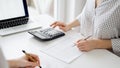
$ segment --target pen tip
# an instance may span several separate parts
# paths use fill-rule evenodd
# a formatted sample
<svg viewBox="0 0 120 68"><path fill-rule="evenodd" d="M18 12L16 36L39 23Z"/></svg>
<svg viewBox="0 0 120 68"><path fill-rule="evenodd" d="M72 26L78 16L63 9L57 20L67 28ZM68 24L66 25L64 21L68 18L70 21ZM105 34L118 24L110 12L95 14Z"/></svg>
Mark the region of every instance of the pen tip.
<svg viewBox="0 0 120 68"><path fill-rule="evenodd" d="M22 50L23 53L25 53L25 50Z"/></svg>
<svg viewBox="0 0 120 68"><path fill-rule="evenodd" d="M38 67L43 68L41 66Z"/></svg>

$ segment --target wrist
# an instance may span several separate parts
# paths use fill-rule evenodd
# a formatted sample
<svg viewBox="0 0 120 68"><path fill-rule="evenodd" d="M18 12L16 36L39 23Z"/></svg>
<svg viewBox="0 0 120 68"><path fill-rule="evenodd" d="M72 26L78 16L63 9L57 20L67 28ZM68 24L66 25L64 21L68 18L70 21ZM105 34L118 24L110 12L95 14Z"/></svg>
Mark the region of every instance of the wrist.
<svg viewBox="0 0 120 68"><path fill-rule="evenodd" d="M80 24L78 20L73 20L75 21L70 22L70 24L68 24L69 29L72 29L73 27L80 26Z"/></svg>
<svg viewBox="0 0 120 68"><path fill-rule="evenodd" d="M96 44L96 48L99 49L111 49L112 48L111 41L112 40L97 40Z"/></svg>
<svg viewBox="0 0 120 68"><path fill-rule="evenodd" d="M68 29L68 30L72 29L73 26L70 24L67 25Z"/></svg>
<svg viewBox="0 0 120 68"><path fill-rule="evenodd" d="M96 49L101 49L102 48L101 44L102 46L101 42L102 44L101 40L96 40Z"/></svg>

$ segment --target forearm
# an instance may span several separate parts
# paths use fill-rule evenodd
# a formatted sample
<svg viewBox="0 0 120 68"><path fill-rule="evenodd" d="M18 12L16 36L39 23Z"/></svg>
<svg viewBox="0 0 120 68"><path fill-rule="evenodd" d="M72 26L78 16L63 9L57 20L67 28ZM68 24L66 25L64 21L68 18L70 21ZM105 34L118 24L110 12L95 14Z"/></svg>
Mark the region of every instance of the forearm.
<svg viewBox="0 0 120 68"><path fill-rule="evenodd" d="M101 49L112 49L112 45L111 40L98 40L97 39L96 48Z"/></svg>
<svg viewBox="0 0 120 68"><path fill-rule="evenodd" d="M80 22L78 20L74 20L74 21L67 25L71 28L76 27L76 26L80 26Z"/></svg>

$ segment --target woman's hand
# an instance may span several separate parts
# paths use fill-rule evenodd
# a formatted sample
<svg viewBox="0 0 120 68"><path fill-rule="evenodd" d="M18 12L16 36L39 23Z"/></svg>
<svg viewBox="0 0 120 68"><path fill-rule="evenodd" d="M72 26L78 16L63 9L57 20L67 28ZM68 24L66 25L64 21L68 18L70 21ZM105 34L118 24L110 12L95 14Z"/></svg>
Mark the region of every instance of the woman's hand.
<svg viewBox="0 0 120 68"><path fill-rule="evenodd" d="M33 54L29 54L37 61L35 62L31 62L28 57L24 56L18 59L10 60L8 60L8 61L10 68L35 68L36 66L40 66L40 62L38 56Z"/></svg>
<svg viewBox="0 0 120 68"><path fill-rule="evenodd" d="M65 31L65 32L71 29L70 27L63 22L57 21L52 24L50 26L54 28L58 26L61 30Z"/></svg>
<svg viewBox="0 0 120 68"><path fill-rule="evenodd" d="M75 43L79 49L80 50L86 52L90 51L94 49L112 49L111 40L106 40L94 39L90 39L86 40L83 39L79 40Z"/></svg>
<svg viewBox="0 0 120 68"><path fill-rule="evenodd" d="M86 52L92 50L96 48L96 45L97 41L95 40L86 40L80 39L82 40L79 40L75 43L77 46L79 50Z"/></svg>

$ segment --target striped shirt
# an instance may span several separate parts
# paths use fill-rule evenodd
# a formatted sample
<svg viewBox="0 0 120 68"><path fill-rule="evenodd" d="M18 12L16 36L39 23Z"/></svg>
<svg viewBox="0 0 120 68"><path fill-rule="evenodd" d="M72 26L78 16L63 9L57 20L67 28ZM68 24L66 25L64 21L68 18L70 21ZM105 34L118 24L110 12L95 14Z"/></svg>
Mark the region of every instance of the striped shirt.
<svg viewBox="0 0 120 68"><path fill-rule="evenodd" d="M95 7L95 0L87 0L86 4L82 12L77 18L79 21L81 26L80 28L81 34L85 35L83 36L87 36L91 35L96 38L103 39L110 39L112 43L112 47L113 51L116 55L120 56L120 0L102 0L101 4L96 8Z"/></svg>

